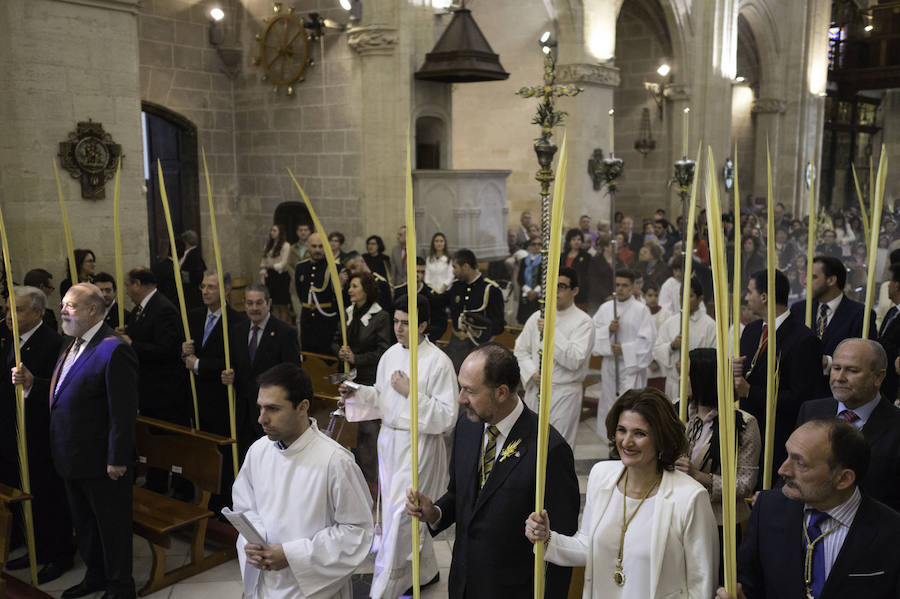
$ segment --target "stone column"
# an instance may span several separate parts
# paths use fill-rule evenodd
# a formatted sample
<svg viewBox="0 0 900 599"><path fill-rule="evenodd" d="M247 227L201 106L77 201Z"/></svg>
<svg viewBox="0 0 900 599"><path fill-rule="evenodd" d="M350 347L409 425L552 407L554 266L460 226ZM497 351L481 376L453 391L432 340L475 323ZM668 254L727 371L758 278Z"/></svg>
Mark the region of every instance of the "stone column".
<svg viewBox="0 0 900 599"><path fill-rule="evenodd" d="M779 138L781 122L786 109L786 101L778 98L761 98L754 101L752 111L756 119L756 129L754 153L754 162L756 166L752 186L744 195L751 192L755 195L764 197L767 193L767 179L766 144L768 140L773 176L773 187L779 170ZM775 203L782 201L787 208L792 205L792 198L778 198L776 193Z"/></svg>
<svg viewBox="0 0 900 599"><path fill-rule="evenodd" d="M138 0L4 0L0 5L0 99L0 194L10 245L14 280L21 281L28 268L46 267L58 282L65 277L65 244L52 163L58 164L59 142L65 141L80 121L98 121L122 149L121 202L124 263L131 266L147 262L147 214L143 184L141 120L138 67ZM113 181L106 182L106 199L92 200L82 199L80 183L60 167L60 178L67 207L75 247L86 247L95 251L99 270L112 270L114 261L113 234Z"/></svg>
<svg viewBox="0 0 900 599"><path fill-rule="evenodd" d="M371 23L349 29L348 44L360 56L354 67L355 73L353 94L362 99L358 104L361 130L359 184L361 212L359 216L362 237L374 232L384 233L395 230L404 215L406 154L411 102L411 66L406 54L410 40L401 41L406 11L402 2L388 2L379 4Z"/></svg>
<svg viewBox="0 0 900 599"><path fill-rule="evenodd" d="M575 85L585 90L576 97L557 99L558 108L567 112L565 133L568 141L568 170L566 182L566 206L567 222L575 222L579 214L590 214L595 228L597 221L609 221L609 197L604 186L599 190L594 190L592 179L588 172L588 162L595 149L601 149L605 158L609 156L609 109L613 107L613 92L620 82L619 71L614 65L575 63L557 65L557 83ZM559 130L554 136L554 140L558 145L562 143L563 131Z"/></svg>

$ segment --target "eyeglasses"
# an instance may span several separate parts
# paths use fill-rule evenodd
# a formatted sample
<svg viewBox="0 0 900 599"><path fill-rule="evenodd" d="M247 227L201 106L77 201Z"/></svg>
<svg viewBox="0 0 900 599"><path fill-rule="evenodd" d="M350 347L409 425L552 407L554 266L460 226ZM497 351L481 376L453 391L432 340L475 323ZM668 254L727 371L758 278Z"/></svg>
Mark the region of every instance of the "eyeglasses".
<svg viewBox="0 0 900 599"><path fill-rule="evenodd" d="M574 287L568 284L564 283L562 283L561 282L557 284L557 289L560 290L568 290L573 288Z"/></svg>

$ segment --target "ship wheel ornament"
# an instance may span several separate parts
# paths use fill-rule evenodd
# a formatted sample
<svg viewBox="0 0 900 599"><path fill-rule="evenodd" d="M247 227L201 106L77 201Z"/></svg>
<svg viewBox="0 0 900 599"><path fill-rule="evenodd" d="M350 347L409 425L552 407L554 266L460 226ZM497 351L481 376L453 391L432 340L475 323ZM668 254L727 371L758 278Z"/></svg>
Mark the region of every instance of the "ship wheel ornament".
<svg viewBox="0 0 900 599"><path fill-rule="evenodd" d="M253 59L254 64L260 66L264 72L261 80L273 83L273 92L277 93L282 86L286 92L290 96L294 94L294 84L303 81L305 70L315 62L309 57L311 37L304 25L303 19L295 15L292 7L283 12L281 2L273 2L274 16L264 20L265 27L262 33L255 35L258 42L258 56Z"/></svg>

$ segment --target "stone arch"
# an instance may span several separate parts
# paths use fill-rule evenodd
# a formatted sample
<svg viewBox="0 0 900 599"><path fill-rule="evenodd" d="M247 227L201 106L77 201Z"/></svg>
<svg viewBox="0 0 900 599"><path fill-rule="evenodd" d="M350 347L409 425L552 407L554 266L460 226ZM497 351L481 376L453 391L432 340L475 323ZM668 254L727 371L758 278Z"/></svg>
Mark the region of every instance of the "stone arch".
<svg viewBox="0 0 900 599"><path fill-rule="evenodd" d="M782 84L782 74L773 68L778 62L781 51L781 45L777 22L766 3L760 0L741 0L739 7L739 28L740 19L744 19L755 41L761 67L759 75L760 81L756 88L758 97L779 97Z"/></svg>

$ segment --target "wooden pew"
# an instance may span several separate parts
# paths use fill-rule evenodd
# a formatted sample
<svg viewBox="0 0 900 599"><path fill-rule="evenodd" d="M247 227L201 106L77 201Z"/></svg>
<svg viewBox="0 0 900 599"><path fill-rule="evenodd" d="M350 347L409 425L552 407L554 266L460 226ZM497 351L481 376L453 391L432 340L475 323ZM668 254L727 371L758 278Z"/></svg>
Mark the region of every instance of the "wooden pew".
<svg viewBox="0 0 900 599"><path fill-rule="evenodd" d="M12 529L12 513L9 508L10 505L20 503L32 499L32 496L17 489L0 483L0 561L0 571L2 571L2 565L6 564L8 557L10 540L10 536ZM0 576L0 598L6 598L6 583L2 576Z"/></svg>
<svg viewBox="0 0 900 599"><path fill-rule="evenodd" d="M135 486L133 502L133 532L149 542L153 560L149 580L138 594L144 596L235 558L237 554L234 544L205 555L208 519L214 514L208 508L210 497L219 490L223 463L219 447L233 444L234 440L162 421L140 416L135 427L139 466L153 467L176 473L196 486L200 496L192 504ZM189 530L191 535L190 562L173 570L166 571L166 549L171 546L172 533Z"/></svg>
<svg viewBox="0 0 900 599"><path fill-rule="evenodd" d="M309 410L310 417L315 419L319 428L326 433L331 419L331 413L339 407L340 396L337 391L337 387L328 381L328 376L337 373L341 363L334 357L310 352L301 352L302 366L310 377L313 385L314 397ZM337 416L335 422L336 441L348 449L356 447L358 427L357 423L351 423Z"/></svg>
<svg viewBox="0 0 900 599"><path fill-rule="evenodd" d="M493 338L494 341L503 345L512 351L514 350L515 342L517 337L522 331L522 327L506 326L503 332Z"/></svg>

